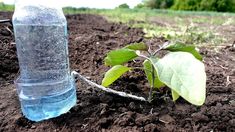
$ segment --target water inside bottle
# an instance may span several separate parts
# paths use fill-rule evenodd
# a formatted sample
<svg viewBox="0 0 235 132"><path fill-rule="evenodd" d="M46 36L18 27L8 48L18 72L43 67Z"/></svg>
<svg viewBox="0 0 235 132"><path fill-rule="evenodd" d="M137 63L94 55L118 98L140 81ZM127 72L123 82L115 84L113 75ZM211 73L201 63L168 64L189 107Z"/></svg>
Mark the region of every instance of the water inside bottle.
<svg viewBox="0 0 235 132"><path fill-rule="evenodd" d="M76 101L76 96L75 85L73 77L71 77L70 73L68 56L67 33L66 24L48 25L34 25L14 24L15 35L15 39L17 46L17 51L20 68L21 73L19 79L15 81L17 87L19 96L21 103L21 107L24 115L31 120L38 121L55 117L68 111L71 107L75 105Z"/></svg>

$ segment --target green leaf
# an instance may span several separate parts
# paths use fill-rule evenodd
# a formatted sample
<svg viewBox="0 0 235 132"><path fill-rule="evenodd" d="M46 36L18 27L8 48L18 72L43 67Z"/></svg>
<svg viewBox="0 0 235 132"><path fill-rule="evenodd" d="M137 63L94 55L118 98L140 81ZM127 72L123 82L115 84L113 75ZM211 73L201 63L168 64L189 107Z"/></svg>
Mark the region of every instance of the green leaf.
<svg viewBox="0 0 235 132"><path fill-rule="evenodd" d="M175 52L181 51L190 53L196 58L201 61L202 61L203 58L198 51L197 51L195 46L191 45L187 45L182 43L177 42L173 44L172 44L165 48L165 49L170 51Z"/></svg>
<svg viewBox="0 0 235 132"><path fill-rule="evenodd" d="M115 81L121 76L125 73L131 69L131 68L126 67L121 65L117 65L113 67L108 71L107 71L103 80L102 81L102 86L107 87L113 83Z"/></svg>
<svg viewBox="0 0 235 132"><path fill-rule="evenodd" d="M151 60L152 63L154 63L154 66L158 73L159 77L160 80L186 100L191 103L195 105L201 105L205 102L206 92L206 76L204 64L200 61L195 58L192 54L185 52L171 52L161 59L157 61Z"/></svg>
<svg viewBox="0 0 235 132"><path fill-rule="evenodd" d="M105 59L105 65L110 66L120 65L127 62L132 60L134 59L138 56L134 50L129 50L131 49L122 48L124 49L120 49L112 51L108 53L106 58Z"/></svg>
<svg viewBox="0 0 235 132"><path fill-rule="evenodd" d="M161 82L158 77L156 70L154 69L155 78L154 81L154 86L152 86L152 71L151 73L152 69L152 66L150 65L152 65L150 61L149 60L145 60L143 64L144 66L144 68L145 74L151 87L157 88L161 88L161 87L165 86L164 83Z"/></svg>
<svg viewBox="0 0 235 132"><path fill-rule="evenodd" d="M176 101L180 96L178 93L173 90L171 90L172 94L173 101Z"/></svg>
<svg viewBox="0 0 235 132"><path fill-rule="evenodd" d="M128 46L124 47L125 48L133 50L138 50L147 51L148 50L148 46L144 43L133 43L135 44L126 45Z"/></svg>

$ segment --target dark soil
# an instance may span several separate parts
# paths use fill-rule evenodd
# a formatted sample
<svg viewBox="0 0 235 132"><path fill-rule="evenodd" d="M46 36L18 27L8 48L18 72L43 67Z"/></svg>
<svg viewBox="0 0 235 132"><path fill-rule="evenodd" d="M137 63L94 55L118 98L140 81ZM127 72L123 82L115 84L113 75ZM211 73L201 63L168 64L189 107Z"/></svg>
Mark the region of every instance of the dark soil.
<svg viewBox="0 0 235 132"><path fill-rule="evenodd" d="M82 82L78 82L77 94L78 98L77 105L68 113L57 118L37 123L28 120L21 114L19 103L13 81L18 75L19 68L16 55L16 51L11 24L0 24L0 132L4 131L66 131L70 132L75 131L118 131L122 132L127 131L144 131L148 132L155 131L161 131L165 132L176 131L201 131L205 132L216 131L225 131L230 132L235 131L235 49L229 46L221 49L213 50L215 49L202 48L200 52L204 55L204 59L208 79L207 82L207 96L206 103L200 107L193 106L180 98L176 103L172 103L170 94L165 90L155 93L156 97L156 101L152 104L137 101L102 92L97 90ZM163 38L156 38L149 40L144 39L144 34L141 29L134 29L121 24L107 22L104 18L100 16L82 14L84 15L71 15L67 16L69 33L69 44L71 68L79 72L83 75L100 84L105 71L109 68L103 65L103 60L107 52L133 42L139 42L143 41L151 45L155 46L165 41ZM111 88L146 97L148 84L142 72L137 70L130 74L126 74L114 84ZM0 12L0 19L11 17L11 13ZM133 63L128 64L133 66Z"/></svg>

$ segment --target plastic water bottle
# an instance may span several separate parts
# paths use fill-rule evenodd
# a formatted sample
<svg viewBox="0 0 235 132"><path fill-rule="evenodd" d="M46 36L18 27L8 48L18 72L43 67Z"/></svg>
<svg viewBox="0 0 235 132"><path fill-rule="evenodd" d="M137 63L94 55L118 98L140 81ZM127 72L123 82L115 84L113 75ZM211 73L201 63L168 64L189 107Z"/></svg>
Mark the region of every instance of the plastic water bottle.
<svg viewBox="0 0 235 132"><path fill-rule="evenodd" d="M46 1L42 0L17 0L15 4L15 11L13 17L13 21L16 45L17 47L17 52L20 68L20 75L15 82L21 104L21 108L24 115L29 119L33 121L39 121L55 117L67 112L76 104L76 94L74 78L70 72L68 54L67 27L67 23L61 7L57 5L58 1L54 0L50 0Z"/></svg>

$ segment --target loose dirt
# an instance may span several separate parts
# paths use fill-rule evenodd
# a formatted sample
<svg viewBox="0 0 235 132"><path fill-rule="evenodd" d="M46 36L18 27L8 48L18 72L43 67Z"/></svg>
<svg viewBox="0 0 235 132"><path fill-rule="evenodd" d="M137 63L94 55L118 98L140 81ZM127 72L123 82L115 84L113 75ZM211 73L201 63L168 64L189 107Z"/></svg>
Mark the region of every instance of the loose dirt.
<svg viewBox="0 0 235 132"><path fill-rule="evenodd" d="M170 94L166 88L159 92L155 92L155 101L151 104L124 98L97 90L83 82L77 81L77 94L78 98L77 105L66 114L59 117L38 123L27 120L21 113L19 103L13 81L19 74L19 69L17 60L16 51L11 24L0 24L0 132L11 131L30 131L34 132L41 131L63 131L67 132L80 131L111 131L115 132L134 131L148 132L161 131L165 132L176 131L225 131L230 132L235 131L235 49L230 46L220 49L201 48L201 52L205 58L203 59L206 66L207 77L207 94L206 103L200 107L193 106L180 98L176 103L172 102ZM141 29L134 29L120 23L110 23L101 16L82 14L76 15L67 15L69 36L69 45L71 69L75 70L92 80L100 84L103 76L108 67L104 66L103 61L106 53L110 51L134 42L145 42L150 45L156 46L166 41L162 38L154 38L150 40L144 38L144 34ZM146 97L149 86L142 71L137 70L130 73L126 74L111 86L111 88ZM0 19L11 17L12 13L0 12ZM128 65L141 65L140 59L135 64L131 61Z"/></svg>

